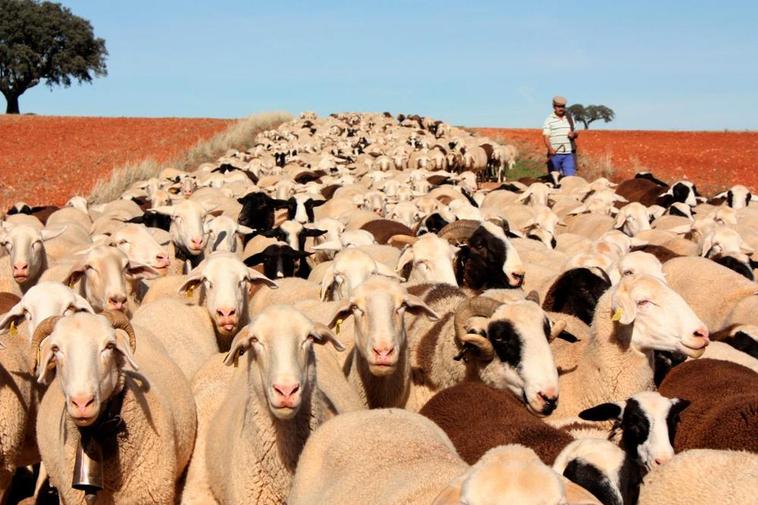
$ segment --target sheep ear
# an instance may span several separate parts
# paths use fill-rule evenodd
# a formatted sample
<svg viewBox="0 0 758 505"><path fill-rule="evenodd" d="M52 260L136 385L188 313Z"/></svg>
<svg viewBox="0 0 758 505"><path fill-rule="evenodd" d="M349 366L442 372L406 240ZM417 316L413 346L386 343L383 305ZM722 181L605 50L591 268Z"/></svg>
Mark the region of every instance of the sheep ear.
<svg viewBox="0 0 758 505"><path fill-rule="evenodd" d="M464 474L453 481L436 497L432 505L459 505L462 488L463 483L468 474Z"/></svg>
<svg viewBox="0 0 758 505"><path fill-rule="evenodd" d="M548 341L551 342L561 334L565 329L567 325L566 321L560 320L555 322L551 322L550 334L548 336Z"/></svg>
<svg viewBox="0 0 758 505"><path fill-rule="evenodd" d="M397 265L395 269L396 272L402 272L405 267L414 260L414 253L412 247L408 246L404 250L401 254L398 260Z"/></svg>
<svg viewBox="0 0 758 505"><path fill-rule="evenodd" d="M333 265L329 265L326 269L320 285L320 297L321 301L328 301L329 296L333 289L336 280L335 278Z"/></svg>
<svg viewBox="0 0 758 505"><path fill-rule="evenodd" d="M400 276L394 270L382 263L378 262L376 264L376 273L380 275L401 281L405 280Z"/></svg>
<svg viewBox="0 0 758 505"><path fill-rule="evenodd" d="M571 216L572 215L577 215L589 212L588 208L584 205L581 205L577 207L568 212L567 215Z"/></svg>
<svg viewBox="0 0 758 505"><path fill-rule="evenodd" d="M538 292L536 290L532 290L526 295L525 300L534 302L538 305L541 305Z"/></svg>
<svg viewBox="0 0 758 505"><path fill-rule="evenodd" d="M426 314L431 321L437 321L440 319L439 315L420 298L411 294L407 294L403 302L403 306L410 312L413 314L420 315L421 313Z"/></svg>
<svg viewBox="0 0 758 505"><path fill-rule="evenodd" d="M614 224L614 228L619 229L625 224L627 217L626 215L620 212L616 215L616 218Z"/></svg>
<svg viewBox="0 0 758 505"><path fill-rule="evenodd" d="M174 207L170 206L161 206L150 209L150 212L157 213L164 215L170 216L172 217L176 215L176 210Z"/></svg>
<svg viewBox="0 0 758 505"><path fill-rule="evenodd" d="M578 415L582 420L596 421L603 421L621 418L623 411L623 407L616 403L603 403L582 411Z"/></svg>
<svg viewBox="0 0 758 505"><path fill-rule="evenodd" d="M330 321L327 326L330 328L334 328L337 324L351 315L354 305L353 301L348 299L343 301L341 305L337 308L335 313L332 317Z"/></svg>
<svg viewBox="0 0 758 505"><path fill-rule="evenodd" d="M54 360L55 355L52 351L52 347L49 342L50 340L50 335L40 342L39 349L39 358L37 361L37 369L32 372L37 375L37 383L48 386L55 376L56 372L56 368Z"/></svg>
<svg viewBox="0 0 758 505"><path fill-rule="evenodd" d="M256 338L251 332L249 325L242 328L233 339L229 351L225 357L223 362L225 366L237 366L239 357L247 351L251 347L252 343Z"/></svg>
<svg viewBox="0 0 758 505"><path fill-rule="evenodd" d="M241 235L248 235L254 233L253 229L243 225L238 225L237 228L236 233L240 234Z"/></svg>
<svg viewBox="0 0 758 505"><path fill-rule="evenodd" d="M64 233L67 228L67 225L60 228L50 229L51 230L45 229L41 230L41 236L43 241L47 241L54 238L59 236Z"/></svg>
<svg viewBox="0 0 758 505"><path fill-rule="evenodd" d="M279 287L277 283L267 277L259 272L249 267L248 268L248 273L246 279L249 283L253 284L257 283L264 284L271 289L276 289Z"/></svg>
<svg viewBox="0 0 758 505"><path fill-rule="evenodd" d="M316 322L308 337L320 345L324 345L329 341L337 351L342 352L347 348L339 341L334 333L325 324Z"/></svg>
<svg viewBox="0 0 758 505"><path fill-rule="evenodd" d="M5 330L9 328L14 322L17 327L24 318L24 312L25 310L22 302L20 301L16 304L7 312L0 318L0 330Z"/></svg>
<svg viewBox="0 0 758 505"><path fill-rule="evenodd" d="M182 285L178 290L177 293L183 296L191 297L193 292L202 282L202 273L196 273L198 274L191 275Z"/></svg>
<svg viewBox="0 0 758 505"><path fill-rule="evenodd" d="M71 287L83 277L86 271L87 265L83 263L75 264L62 281L63 284L69 287Z"/></svg>
<svg viewBox="0 0 758 505"><path fill-rule="evenodd" d="M342 244L335 241L326 242L315 246L313 248L314 251L339 251L343 249Z"/></svg>
<svg viewBox="0 0 758 505"><path fill-rule="evenodd" d="M116 343L116 348L124 358L131 369L135 371L140 370L134 359L130 345L128 333L122 329L118 328L115 329Z"/></svg>
<svg viewBox="0 0 758 505"><path fill-rule="evenodd" d="M628 325L632 323L636 317L636 304L629 293L621 288L618 288L612 297L612 301L611 305L612 315L611 317L613 321L618 321L624 325Z"/></svg>
<svg viewBox="0 0 758 505"><path fill-rule="evenodd" d="M701 254L699 254L703 257L708 257L709 254L714 247L712 237L711 235L704 237L701 247Z"/></svg>
<svg viewBox="0 0 758 505"><path fill-rule="evenodd" d="M250 267L260 264L264 262L266 258L266 254L261 252L253 255L243 260L244 264Z"/></svg>
<svg viewBox="0 0 758 505"><path fill-rule="evenodd" d="M126 277L132 280L145 279L154 279L160 276L160 272L151 266L131 261L128 262L126 273Z"/></svg>

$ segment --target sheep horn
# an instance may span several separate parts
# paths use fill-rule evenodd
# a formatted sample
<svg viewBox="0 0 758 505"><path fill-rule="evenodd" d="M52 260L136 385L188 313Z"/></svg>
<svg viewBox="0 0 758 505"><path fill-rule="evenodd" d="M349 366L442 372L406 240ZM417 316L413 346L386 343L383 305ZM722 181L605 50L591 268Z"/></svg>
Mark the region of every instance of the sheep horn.
<svg viewBox="0 0 758 505"><path fill-rule="evenodd" d="M454 324L456 339L463 343L470 343L476 346L480 351L480 355L483 360L490 361L494 356L494 350L488 339L479 335L468 332L465 327L466 321L470 318L476 316L488 318L492 316L496 309L502 304L496 300L486 297L479 296L472 299L468 299L459 305L455 312L454 319Z"/></svg>
<svg viewBox="0 0 758 505"><path fill-rule="evenodd" d="M445 226L439 231L438 236L447 240L452 243L453 242L460 243L468 240L471 236L481 225L480 221L470 220L458 220Z"/></svg>
<svg viewBox="0 0 758 505"><path fill-rule="evenodd" d="M114 329L122 329L128 334L130 347L132 352L136 352L136 338L134 330L128 318L121 311L107 310L102 312L102 315L108 319Z"/></svg>
<svg viewBox="0 0 758 505"><path fill-rule="evenodd" d="M42 321L37 327L32 337L31 346L32 354L34 357L32 371L36 376L37 370L39 363L39 348L42 341L51 334L55 326L62 316L51 316Z"/></svg>

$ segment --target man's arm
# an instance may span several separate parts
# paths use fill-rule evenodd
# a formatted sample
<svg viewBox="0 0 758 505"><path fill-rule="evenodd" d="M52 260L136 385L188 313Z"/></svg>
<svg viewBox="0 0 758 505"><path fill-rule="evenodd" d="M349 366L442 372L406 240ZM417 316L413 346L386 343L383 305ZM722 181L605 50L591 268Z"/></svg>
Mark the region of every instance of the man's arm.
<svg viewBox="0 0 758 505"><path fill-rule="evenodd" d="M555 155L556 153L555 149L552 148L550 141L550 134L549 117L545 122L543 126L543 137L544 143L547 149L549 156Z"/></svg>

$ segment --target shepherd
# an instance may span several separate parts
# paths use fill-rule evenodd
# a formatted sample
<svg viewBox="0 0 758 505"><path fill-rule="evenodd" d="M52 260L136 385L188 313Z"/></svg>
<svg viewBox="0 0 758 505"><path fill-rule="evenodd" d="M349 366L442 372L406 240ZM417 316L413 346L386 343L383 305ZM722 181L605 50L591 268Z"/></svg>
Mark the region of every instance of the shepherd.
<svg viewBox="0 0 758 505"><path fill-rule="evenodd" d="M575 130L573 118L566 111L567 99L561 96L554 96L552 100L553 111L546 119L543 126L543 137L548 153L548 172L557 171L563 176L576 175L576 139L579 133Z"/></svg>

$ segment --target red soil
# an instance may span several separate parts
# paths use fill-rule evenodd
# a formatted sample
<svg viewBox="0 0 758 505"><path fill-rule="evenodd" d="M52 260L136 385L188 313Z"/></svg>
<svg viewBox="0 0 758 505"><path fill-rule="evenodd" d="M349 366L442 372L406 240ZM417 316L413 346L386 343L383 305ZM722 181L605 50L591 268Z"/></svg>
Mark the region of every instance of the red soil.
<svg viewBox="0 0 758 505"><path fill-rule="evenodd" d="M758 171L755 164L758 159L758 132L681 132L661 131L581 130L578 145L579 153L596 159L607 156L615 169L614 178L618 180L631 176L637 171L648 170L663 180L671 181L686 178L693 181L705 194L724 189L734 184L743 184L753 189L758 189ZM517 141L529 143L542 151L541 131L534 129L511 129L477 128L479 132L494 139L499 136Z"/></svg>
<svg viewBox="0 0 758 505"><path fill-rule="evenodd" d="M21 199L33 205L62 203L75 194L87 195L96 180L109 174L114 167L148 158L163 162L176 158L197 142L208 138L230 126L231 120L214 119L58 117L0 115L0 210ZM649 170L665 180L692 179L706 194L739 183L758 190L758 171L753 166L758 157L758 132L590 131L580 132L579 146L581 155L597 159L609 156L616 180L627 177L639 170ZM533 146L535 152L542 152L540 130L479 128L479 132L493 138L501 137Z"/></svg>
<svg viewBox="0 0 758 505"><path fill-rule="evenodd" d="M163 162L173 159L201 140L208 138L225 129L232 121L214 119L67 117L26 116L0 115L0 209L4 210L19 199L33 205L46 204L60 205L75 194L88 195L96 180L110 173L113 167L150 158Z"/></svg>

